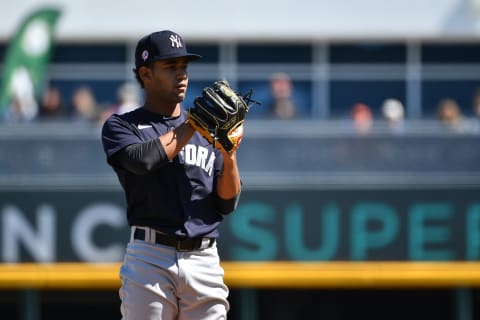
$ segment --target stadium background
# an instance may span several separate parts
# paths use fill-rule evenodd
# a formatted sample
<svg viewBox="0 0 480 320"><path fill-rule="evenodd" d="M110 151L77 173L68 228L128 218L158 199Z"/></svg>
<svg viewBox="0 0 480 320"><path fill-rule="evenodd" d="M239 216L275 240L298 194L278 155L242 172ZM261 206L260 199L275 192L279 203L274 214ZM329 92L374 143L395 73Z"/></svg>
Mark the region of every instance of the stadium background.
<svg viewBox="0 0 480 320"><path fill-rule="evenodd" d="M132 78L133 49L139 36L153 30L172 29L184 35L192 52L198 52L206 58L190 67L189 103L205 84L224 77L241 90L252 88L264 106L252 110L239 157L245 188L239 212L224 221L221 250L231 287L232 319L406 319L480 319L479 293L480 275L476 263L480 256L480 225L478 132L451 133L437 120L436 106L444 96L457 100L465 116L474 120L473 96L480 83L480 3L475 0L407 1L350 0L336 1L243 1L239 3L182 1L181 5L173 2L141 1L120 3L113 1L55 1L62 13L55 31L56 42L45 82L59 87L67 100L77 86L89 85L101 105L115 104L118 86ZM119 318L119 303L114 283L94 277L82 284L75 283L82 268L119 262L128 232L123 219L123 200L118 184L110 169L106 166L100 145L98 124L44 123L35 122L0 124L0 290L2 317L14 319ZM295 120L265 120L270 74L286 71L292 78L301 117ZM45 4L41 1L10 1L0 6L0 59L3 63L9 42L22 18ZM394 96L405 104L407 129L401 136L390 134L381 119L381 102ZM367 135L358 135L352 128L350 109L357 101L371 106L374 116L373 126ZM66 271L61 263L81 263Z"/></svg>

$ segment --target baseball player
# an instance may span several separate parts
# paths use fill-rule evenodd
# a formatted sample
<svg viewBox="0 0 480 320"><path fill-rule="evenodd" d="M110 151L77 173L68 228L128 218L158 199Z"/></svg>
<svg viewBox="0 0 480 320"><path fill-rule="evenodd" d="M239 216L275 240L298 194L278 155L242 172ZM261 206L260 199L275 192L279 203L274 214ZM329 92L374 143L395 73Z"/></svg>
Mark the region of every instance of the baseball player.
<svg viewBox="0 0 480 320"><path fill-rule="evenodd" d="M241 182L236 159L236 149L226 152L214 147L193 128L181 103L185 98L188 82L187 66L190 61L201 59L199 55L189 53L181 36L173 31L166 30L146 35L136 45L134 74L145 94L144 104L135 110L121 115L111 115L104 124L102 131L102 140L108 163L115 171L125 194L127 205L127 219L131 229L131 235L120 272L122 283L119 292L123 319L165 319L172 320L225 319L230 305L227 300L228 289L224 283L217 248L218 227L224 215L232 212L236 208L241 190Z"/></svg>

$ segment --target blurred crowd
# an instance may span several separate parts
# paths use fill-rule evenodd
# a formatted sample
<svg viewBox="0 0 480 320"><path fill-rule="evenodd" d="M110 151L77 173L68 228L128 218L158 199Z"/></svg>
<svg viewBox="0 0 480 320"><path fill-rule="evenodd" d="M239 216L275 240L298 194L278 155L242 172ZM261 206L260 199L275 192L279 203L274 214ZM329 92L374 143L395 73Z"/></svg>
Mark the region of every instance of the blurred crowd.
<svg viewBox="0 0 480 320"><path fill-rule="evenodd" d="M404 104L399 100L395 98L388 98L383 101L380 111L382 113L376 117L371 107L363 103L357 103L352 106L351 113L351 118L355 131L360 134L366 134L371 131L375 122L383 126L392 133L397 134L402 134L407 132L408 128L408 123L405 117L406 110ZM435 113L433 120L447 132L454 133L467 133L480 134L480 89L473 95L471 110L463 110L455 99L448 97L442 98L436 106ZM470 112L471 116L467 116L468 112Z"/></svg>
<svg viewBox="0 0 480 320"><path fill-rule="evenodd" d="M116 96L116 100L112 103L100 103L97 99L91 87L82 85L75 88L71 96L66 98L59 88L55 86L48 86L43 92L38 101L31 101L27 104L14 97L11 104L3 115L3 122L13 123L26 122L70 121L76 123L89 123L101 125L112 113L122 113L130 111L141 105L141 92L138 84L131 82L125 82L117 89Z"/></svg>
<svg viewBox="0 0 480 320"><path fill-rule="evenodd" d="M112 114L116 113L121 114L132 110L142 105L142 93L138 84L134 82L125 82L118 87L116 94L116 101L112 103L99 103L90 87L84 85L76 87L71 96L66 98L58 87L52 86L47 87L38 101L23 101L14 97L7 111L3 113L3 122L12 123L25 122L70 121L77 123L94 123L100 125ZM380 126L395 134L402 134L407 132L406 109L403 102L394 97L384 99L381 105L374 108L363 102L354 103L350 108L350 113L344 116L344 120L349 120L349 127L359 134L368 134L374 126ZM303 114L294 94L294 83L288 73L278 72L272 74L268 80L268 99L261 102L263 111L260 118L276 120L284 120L305 119L305 114ZM453 133L471 133L480 134L480 86L472 96L472 104L463 109L455 100L448 96L438 101L434 118L440 126ZM379 113L375 115L375 109Z"/></svg>
<svg viewBox="0 0 480 320"><path fill-rule="evenodd" d="M359 134L368 134L372 129L375 124L382 126L390 132L394 134L402 134L407 132L406 109L403 103L398 99L393 96L384 100L381 104L379 114L374 113L375 109L365 103L361 102L354 103L350 108L350 113L347 117L350 121L352 129ZM462 110L458 102L449 97L445 97L438 102L433 120L436 120L440 126L444 127L448 132L457 133L480 133L480 86L473 94L472 103L468 110ZM270 78L270 93L271 99L268 104L269 114L269 118L284 120L299 118L298 107L293 94L294 90L294 85L289 75L285 73L274 73Z"/></svg>

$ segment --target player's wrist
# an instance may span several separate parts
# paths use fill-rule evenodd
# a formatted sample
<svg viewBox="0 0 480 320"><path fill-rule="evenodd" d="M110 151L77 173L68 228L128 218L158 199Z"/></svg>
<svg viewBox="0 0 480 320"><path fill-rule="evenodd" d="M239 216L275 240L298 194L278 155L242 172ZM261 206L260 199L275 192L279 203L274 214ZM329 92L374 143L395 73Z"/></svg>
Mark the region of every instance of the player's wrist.
<svg viewBox="0 0 480 320"><path fill-rule="evenodd" d="M236 154L236 150L233 150L229 151L223 151L224 164L226 162L233 163L231 164L236 163L237 159Z"/></svg>

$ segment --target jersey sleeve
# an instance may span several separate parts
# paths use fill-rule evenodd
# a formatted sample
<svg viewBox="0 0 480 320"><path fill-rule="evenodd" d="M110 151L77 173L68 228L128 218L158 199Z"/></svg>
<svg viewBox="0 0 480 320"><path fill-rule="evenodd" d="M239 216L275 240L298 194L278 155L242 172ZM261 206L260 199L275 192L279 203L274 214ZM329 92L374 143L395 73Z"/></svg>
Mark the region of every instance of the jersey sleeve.
<svg viewBox="0 0 480 320"><path fill-rule="evenodd" d="M137 136L129 123L123 120L117 115L112 115L104 124L102 128L102 143L108 162L112 156L120 150L132 144L138 143L142 143L142 140Z"/></svg>
<svg viewBox="0 0 480 320"><path fill-rule="evenodd" d="M214 169L214 173L215 183L220 174L223 166L223 155L219 149L215 148L214 149L215 154Z"/></svg>

